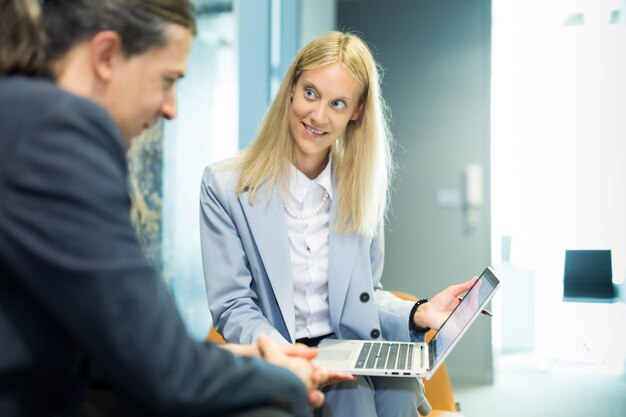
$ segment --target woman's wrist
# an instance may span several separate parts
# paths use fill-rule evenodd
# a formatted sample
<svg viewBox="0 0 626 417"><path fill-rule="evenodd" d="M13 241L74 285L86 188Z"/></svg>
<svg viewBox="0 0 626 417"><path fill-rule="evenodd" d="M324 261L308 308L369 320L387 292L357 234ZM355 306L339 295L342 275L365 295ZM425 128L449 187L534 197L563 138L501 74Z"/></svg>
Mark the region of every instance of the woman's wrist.
<svg viewBox="0 0 626 417"><path fill-rule="evenodd" d="M409 321L409 329L418 333L424 333L429 332L430 328L426 326L421 326L422 322L421 318L423 311L423 305L429 301L428 299L421 299L417 301L411 310Z"/></svg>

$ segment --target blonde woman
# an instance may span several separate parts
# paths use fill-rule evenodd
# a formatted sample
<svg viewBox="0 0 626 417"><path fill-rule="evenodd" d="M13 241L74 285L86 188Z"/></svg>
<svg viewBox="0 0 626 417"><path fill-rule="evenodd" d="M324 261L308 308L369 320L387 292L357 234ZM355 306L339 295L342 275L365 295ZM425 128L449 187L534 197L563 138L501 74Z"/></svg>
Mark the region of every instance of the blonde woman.
<svg viewBox="0 0 626 417"><path fill-rule="evenodd" d="M468 289L472 281L448 288L430 301L417 304L399 299L382 289L380 281L383 265L383 229L391 178L390 137L379 85L377 65L365 43L353 33L330 32L314 40L301 50L289 69L253 143L234 158L205 168L201 189L201 237L204 271L210 307L216 329L231 343L253 343L260 334L267 334L280 343L300 342L314 347L324 338L355 339L421 340L426 327L438 328L458 302L455 297ZM424 399L419 380L407 378L359 377L327 387L323 416L417 416L417 408Z"/></svg>

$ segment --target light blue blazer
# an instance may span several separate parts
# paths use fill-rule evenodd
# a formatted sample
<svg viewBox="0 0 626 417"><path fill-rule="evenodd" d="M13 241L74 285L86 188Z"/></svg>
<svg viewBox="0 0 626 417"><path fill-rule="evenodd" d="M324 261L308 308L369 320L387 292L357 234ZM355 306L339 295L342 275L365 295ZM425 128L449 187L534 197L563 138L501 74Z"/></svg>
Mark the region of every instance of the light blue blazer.
<svg viewBox="0 0 626 417"><path fill-rule="evenodd" d="M254 343L259 334L267 334L280 343L295 342L295 323L294 300L287 225L283 207L277 192L258 191L251 205L247 191L237 197L235 190L238 171L218 168L213 164L205 169L202 181L200 200L201 209L200 218L202 259L210 309L215 327L227 341L237 343ZM383 290L380 282L383 266L383 235L369 238L354 234L341 234L334 232L331 224L329 243L328 289L331 324L337 339L381 339L403 341L416 340L416 336L409 331L408 323L412 302L402 300ZM335 213L335 201L331 201L331 223Z"/></svg>

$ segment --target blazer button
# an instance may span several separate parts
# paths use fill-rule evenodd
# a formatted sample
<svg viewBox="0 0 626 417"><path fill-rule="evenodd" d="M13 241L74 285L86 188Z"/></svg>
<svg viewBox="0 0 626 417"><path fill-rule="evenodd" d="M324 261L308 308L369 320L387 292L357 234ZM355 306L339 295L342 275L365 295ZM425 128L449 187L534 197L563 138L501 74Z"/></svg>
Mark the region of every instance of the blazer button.
<svg viewBox="0 0 626 417"><path fill-rule="evenodd" d="M373 329L370 334L372 338L376 339L380 337L380 331L377 329Z"/></svg>
<svg viewBox="0 0 626 417"><path fill-rule="evenodd" d="M360 294L360 301L364 303L368 302L370 298L369 294L366 292L364 292Z"/></svg>

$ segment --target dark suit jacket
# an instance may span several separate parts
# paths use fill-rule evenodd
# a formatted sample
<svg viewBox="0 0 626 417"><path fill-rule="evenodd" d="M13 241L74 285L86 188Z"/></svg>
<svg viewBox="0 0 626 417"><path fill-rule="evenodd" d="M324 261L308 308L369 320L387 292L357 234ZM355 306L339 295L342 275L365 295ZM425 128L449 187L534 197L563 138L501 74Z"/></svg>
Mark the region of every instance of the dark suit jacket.
<svg viewBox="0 0 626 417"><path fill-rule="evenodd" d="M123 145L115 126L105 111L94 103L63 92L49 82L17 77L1 77L0 82L0 415L4 417L70 415L77 411L85 383L86 365L91 363L125 396L150 414L187 415L218 415L224 411L271 403L284 405L297 415L306 413L306 394L303 384L290 372L259 360L238 358L216 346L192 341L188 336L169 291L146 261L129 218L130 203L127 186L127 170Z"/></svg>

